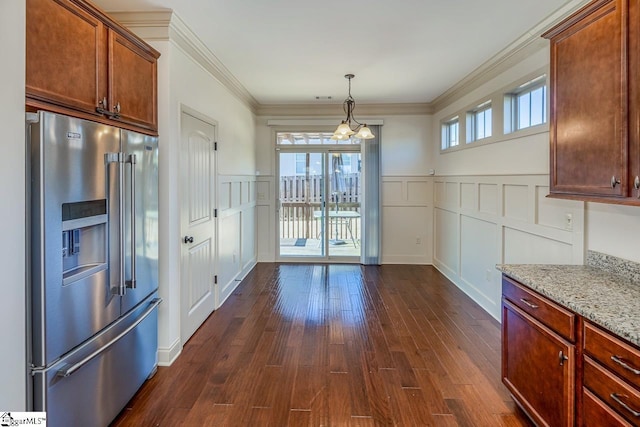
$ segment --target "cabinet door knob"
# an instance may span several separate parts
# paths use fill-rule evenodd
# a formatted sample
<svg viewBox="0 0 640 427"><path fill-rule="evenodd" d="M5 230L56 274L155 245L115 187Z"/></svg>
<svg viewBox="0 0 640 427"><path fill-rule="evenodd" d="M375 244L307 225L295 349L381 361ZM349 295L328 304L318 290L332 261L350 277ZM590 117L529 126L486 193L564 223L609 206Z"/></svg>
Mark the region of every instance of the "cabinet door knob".
<svg viewBox="0 0 640 427"><path fill-rule="evenodd" d="M611 181L611 187L614 188L619 184L621 183L620 179L616 179L616 177L614 176L612 176Z"/></svg>
<svg viewBox="0 0 640 427"><path fill-rule="evenodd" d="M560 366L563 366L565 361L569 359L568 356L565 355L562 350L559 353L559 362Z"/></svg>
<svg viewBox="0 0 640 427"><path fill-rule="evenodd" d="M194 238L191 236L186 236L183 238L183 242L186 244L188 243L192 243L194 242Z"/></svg>
<svg viewBox="0 0 640 427"><path fill-rule="evenodd" d="M117 102L115 106L114 104L113 110L115 114L119 114L121 110L121 107L119 102Z"/></svg>

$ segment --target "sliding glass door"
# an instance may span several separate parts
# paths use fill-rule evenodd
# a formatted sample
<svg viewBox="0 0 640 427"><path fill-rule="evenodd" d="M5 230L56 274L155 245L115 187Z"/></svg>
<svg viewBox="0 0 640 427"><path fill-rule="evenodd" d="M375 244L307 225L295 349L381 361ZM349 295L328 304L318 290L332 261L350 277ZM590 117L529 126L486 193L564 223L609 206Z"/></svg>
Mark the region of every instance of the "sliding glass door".
<svg viewBox="0 0 640 427"><path fill-rule="evenodd" d="M361 223L360 212L362 200L361 160L360 147L356 145L336 148L292 147L278 150L278 257L282 260L304 259L306 261L317 261L336 260L350 262L359 262L361 251Z"/></svg>

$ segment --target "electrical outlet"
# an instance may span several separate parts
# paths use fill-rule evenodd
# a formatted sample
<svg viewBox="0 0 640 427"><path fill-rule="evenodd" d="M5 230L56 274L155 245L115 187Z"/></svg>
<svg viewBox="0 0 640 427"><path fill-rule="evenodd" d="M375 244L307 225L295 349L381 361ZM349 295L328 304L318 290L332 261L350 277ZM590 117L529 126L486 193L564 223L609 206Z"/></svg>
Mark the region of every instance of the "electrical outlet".
<svg viewBox="0 0 640 427"><path fill-rule="evenodd" d="M572 214L570 213L565 213L565 229L569 231L571 231L573 227Z"/></svg>
<svg viewBox="0 0 640 427"><path fill-rule="evenodd" d="M420 237L416 237L416 245L421 245L421 239Z"/></svg>

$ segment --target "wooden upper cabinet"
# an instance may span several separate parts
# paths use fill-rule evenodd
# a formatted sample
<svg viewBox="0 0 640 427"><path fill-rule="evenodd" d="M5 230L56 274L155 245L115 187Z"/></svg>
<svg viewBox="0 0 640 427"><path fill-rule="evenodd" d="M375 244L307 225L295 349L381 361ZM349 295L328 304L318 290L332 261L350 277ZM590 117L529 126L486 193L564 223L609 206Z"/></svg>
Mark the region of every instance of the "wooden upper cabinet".
<svg viewBox="0 0 640 427"><path fill-rule="evenodd" d="M627 0L596 0L591 3L548 32L544 36L550 39L551 57L550 99L551 105L550 141L551 151L550 190L552 194L580 195L590 197L622 198L629 196L628 99L628 57L627 53L628 35L628 25Z"/></svg>
<svg viewBox="0 0 640 427"><path fill-rule="evenodd" d="M102 93L106 93L106 52L104 44L104 27L101 21L67 0L27 0L26 17L28 25L26 35L26 90L27 100L47 102L85 113L96 115L96 107Z"/></svg>
<svg viewBox="0 0 640 427"><path fill-rule="evenodd" d="M85 0L27 0L26 75L26 104L29 109L44 109L113 125L150 134L157 134L157 60L159 53L110 18L100 10Z"/></svg>
<svg viewBox="0 0 640 427"><path fill-rule="evenodd" d="M118 33L110 29L109 34L109 70L110 84L109 99L111 103L111 110L119 112L117 120L150 129L157 129L157 80L157 62L154 56Z"/></svg>

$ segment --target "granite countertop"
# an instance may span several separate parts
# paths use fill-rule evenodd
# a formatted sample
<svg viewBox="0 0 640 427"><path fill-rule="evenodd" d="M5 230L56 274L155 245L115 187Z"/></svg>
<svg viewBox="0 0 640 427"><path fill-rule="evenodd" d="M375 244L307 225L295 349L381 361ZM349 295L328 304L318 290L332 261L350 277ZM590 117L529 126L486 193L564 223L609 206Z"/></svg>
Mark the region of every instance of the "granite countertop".
<svg viewBox="0 0 640 427"><path fill-rule="evenodd" d="M589 265L553 265L507 264L495 266L498 270L563 306L571 310L596 324L633 343L640 347L640 281L635 269L637 265L618 264L619 258L613 262L600 262L604 259L597 253L589 253L587 259Z"/></svg>

